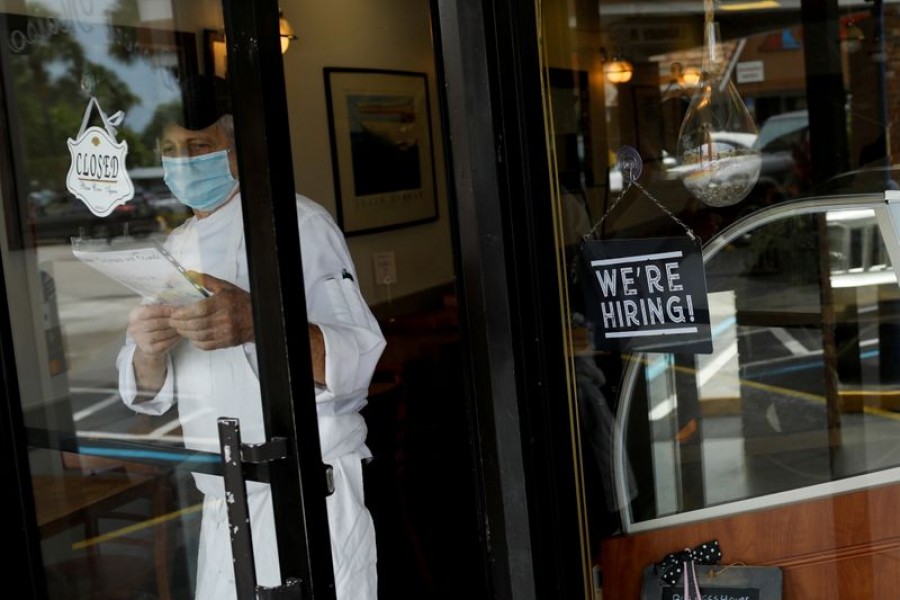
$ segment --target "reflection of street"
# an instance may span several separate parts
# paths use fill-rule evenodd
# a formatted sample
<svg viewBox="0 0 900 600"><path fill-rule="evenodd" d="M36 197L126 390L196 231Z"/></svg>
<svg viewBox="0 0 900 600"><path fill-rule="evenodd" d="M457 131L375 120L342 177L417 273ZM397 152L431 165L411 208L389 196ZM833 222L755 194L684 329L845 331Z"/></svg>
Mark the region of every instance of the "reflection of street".
<svg viewBox="0 0 900 600"><path fill-rule="evenodd" d="M140 299L131 291L80 262L74 257L68 244L42 246L38 248L38 262L53 278L56 286L58 315L62 330L68 368L67 374L69 397L76 429L80 435L113 439L147 439L181 442L176 411L158 418L136 415L121 402L118 393L115 359L124 339L129 313Z"/></svg>
<svg viewBox="0 0 900 600"><path fill-rule="evenodd" d="M775 493L900 466L900 413L868 404L866 400L899 395L897 390L867 391L859 383L842 385L841 396L845 400L857 397L856 407L840 413L841 445L829 454L825 396L823 392L823 353L811 337L776 328L741 330L740 336L752 339L755 357L770 356L740 363L740 395L732 398L708 397L702 420L704 486L707 506ZM677 512L677 469L675 465L673 418L676 401L672 394L661 395L651 392L650 414L654 421L653 458L660 514ZM864 372L877 371L878 351L876 338L868 337L861 342L860 359ZM657 368L658 380L649 382L651 390L662 385L662 369ZM737 369L737 356L733 365L723 365L722 369ZM698 371L698 377L707 378L711 374ZM656 363L650 362L647 371L652 371Z"/></svg>
<svg viewBox="0 0 900 600"><path fill-rule="evenodd" d="M895 280L879 288L869 283L865 272L855 276L855 286L833 290L836 325L837 358L828 358L823 345L823 313L818 286L803 278L791 279L780 269L760 269L758 259L749 260L751 248L731 247L726 260L707 264L715 352L709 357L699 357L694 369L676 365L660 356L649 355L645 368L653 439L652 456L658 515L679 513L679 459L677 406L673 374L683 372L695 376L701 412L702 462L705 505L709 506L788 491L900 466L900 375L894 379L882 365L892 333L883 326L898 327L897 315L887 314L877 300L898 293ZM825 368L835 368L838 378L837 400L838 442L830 446Z"/></svg>

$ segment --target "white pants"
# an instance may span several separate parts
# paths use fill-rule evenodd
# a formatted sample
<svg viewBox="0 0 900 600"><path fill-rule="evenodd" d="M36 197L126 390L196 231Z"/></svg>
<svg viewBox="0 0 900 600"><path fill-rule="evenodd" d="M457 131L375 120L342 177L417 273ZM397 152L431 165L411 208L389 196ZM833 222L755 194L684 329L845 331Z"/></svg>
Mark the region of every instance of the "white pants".
<svg viewBox="0 0 900 600"><path fill-rule="evenodd" d="M377 600L376 553L374 527L363 500L362 465L359 455L352 454L344 457L327 461L334 469L335 491L326 501L336 587L337 600ZM204 499L201 527L196 596L196 600L236 600L236 595L226 500L208 495ZM282 585L278 557L276 535L270 491L267 486L248 494L248 500L257 582L259 586L274 587Z"/></svg>

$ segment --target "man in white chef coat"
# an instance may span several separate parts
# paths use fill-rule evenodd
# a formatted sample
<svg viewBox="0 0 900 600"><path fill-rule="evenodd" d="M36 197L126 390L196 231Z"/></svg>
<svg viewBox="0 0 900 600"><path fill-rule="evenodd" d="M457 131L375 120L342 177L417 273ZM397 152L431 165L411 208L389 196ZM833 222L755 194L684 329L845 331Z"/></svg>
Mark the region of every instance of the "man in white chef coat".
<svg viewBox="0 0 900 600"><path fill-rule="evenodd" d="M164 246L210 293L209 297L184 306L144 303L131 312L126 342L117 359L120 393L125 403L137 412L159 416L177 404L186 447L213 452L218 452L217 419L222 416L240 418L242 441L250 444L266 442L261 403L233 125L221 90L222 81L200 77L184 83L183 119L171 121L164 127L158 142L167 184L177 199L191 208L195 215L170 234ZM318 417L323 461L334 468L335 493L326 498L338 600L376 599L375 542L372 520L364 504L361 461L371 455L365 445L366 425L358 411L365 405L368 385L385 343L377 323L360 294L353 265L344 238L326 209L299 194L296 198ZM195 473L196 486L205 494L198 561L196 599L223 600L236 597L224 488L221 477ZM248 481L248 500L258 585L269 587L282 585L269 485Z"/></svg>

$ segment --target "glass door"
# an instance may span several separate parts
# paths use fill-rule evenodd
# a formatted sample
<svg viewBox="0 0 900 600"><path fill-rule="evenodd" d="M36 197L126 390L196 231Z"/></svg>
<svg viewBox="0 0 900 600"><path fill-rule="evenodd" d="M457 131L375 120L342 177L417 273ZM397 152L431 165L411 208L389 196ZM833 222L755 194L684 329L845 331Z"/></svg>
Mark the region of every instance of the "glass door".
<svg viewBox="0 0 900 600"><path fill-rule="evenodd" d="M288 143L265 124L285 118L276 3L220 3L216 2L11 0L0 3L3 119L1 252L11 327L11 347L2 349L8 373L7 399L21 414L27 461L43 575L48 598L253 598L254 586L302 588L311 597L332 597L350 586L372 585L374 537L361 498L365 427L358 413L384 342L378 326L358 292L356 272L338 228L324 210L293 195ZM222 449L223 417L232 419L244 445ZM346 548L336 553L338 567L353 561L361 568L332 571L328 532ZM246 475L247 487L223 484L223 460L239 478ZM246 503L250 527L230 525ZM260 59L275 63L278 69L259 69ZM303 266L282 274L279 264ZM253 547L234 545L249 536Z"/></svg>

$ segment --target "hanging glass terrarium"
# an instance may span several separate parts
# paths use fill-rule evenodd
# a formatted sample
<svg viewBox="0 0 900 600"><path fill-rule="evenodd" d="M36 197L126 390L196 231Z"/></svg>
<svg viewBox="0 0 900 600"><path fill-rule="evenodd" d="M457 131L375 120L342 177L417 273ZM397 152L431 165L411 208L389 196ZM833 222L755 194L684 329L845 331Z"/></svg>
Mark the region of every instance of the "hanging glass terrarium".
<svg viewBox="0 0 900 600"><path fill-rule="evenodd" d="M719 42L718 25L712 18L712 0L706 0L705 44L701 78L681 126L678 141L678 161L683 183L688 191L699 200L710 206L719 207L735 204L745 198L753 188L759 178L761 159L758 148L733 144L733 134L749 134L754 136L758 133L755 123L730 78Z"/></svg>

